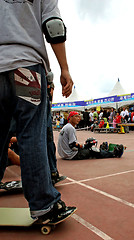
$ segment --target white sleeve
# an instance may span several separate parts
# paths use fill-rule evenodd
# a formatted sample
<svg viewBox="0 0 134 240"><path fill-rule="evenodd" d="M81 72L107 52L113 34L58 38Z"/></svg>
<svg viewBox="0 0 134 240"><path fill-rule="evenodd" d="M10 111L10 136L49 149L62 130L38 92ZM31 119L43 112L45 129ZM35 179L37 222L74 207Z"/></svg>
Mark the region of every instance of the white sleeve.
<svg viewBox="0 0 134 240"><path fill-rule="evenodd" d="M58 0L43 0L42 3L42 24L49 18L53 17L57 17L61 18L60 13L58 6Z"/></svg>
<svg viewBox="0 0 134 240"><path fill-rule="evenodd" d="M76 134L75 133L75 129L71 128L69 128L68 131L68 136L69 144L74 143L72 142L77 142Z"/></svg>

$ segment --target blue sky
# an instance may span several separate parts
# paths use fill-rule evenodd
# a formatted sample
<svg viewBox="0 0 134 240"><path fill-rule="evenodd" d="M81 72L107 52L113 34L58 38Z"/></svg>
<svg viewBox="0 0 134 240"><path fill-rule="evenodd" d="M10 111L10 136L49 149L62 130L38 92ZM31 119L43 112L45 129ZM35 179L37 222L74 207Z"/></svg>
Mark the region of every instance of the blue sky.
<svg viewBox="0 0 134 240"><path fill-rule="evenodd" d="M66 42L67 56L70 72L77 91L81 97L81 100L88 100L94 98L104 97L107 96L114 86L119 78L121 84L127 93L134 92L134 69L133 65L134 61L134 36L133 32L134 16L134 0L64 0L59 0L59 6L61 14L67 28L67 40ZM64 101L61 93L60 78L60 70L54 55L50 47L48 45L48 52L52 70L54 74L54 78L55 88L53 102L59 102Z"/></svg>

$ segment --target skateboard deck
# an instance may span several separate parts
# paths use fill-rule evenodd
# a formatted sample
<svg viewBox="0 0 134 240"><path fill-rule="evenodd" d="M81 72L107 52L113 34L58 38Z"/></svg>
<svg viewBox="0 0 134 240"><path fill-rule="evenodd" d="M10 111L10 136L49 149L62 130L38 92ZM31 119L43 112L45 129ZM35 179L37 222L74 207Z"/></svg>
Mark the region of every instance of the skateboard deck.
<svg viewBox="0 0 134 240"><path fill-rule="evenodd" d="M23 191L22 186L22 182L20 181L7 181L9 182L1 183L0 185L0 189L3 189L10 192L22 192ZM64 176L60 176L58 180L55 184L56 184L66 179L68 177Z"/></svg>
<svg viewBox="0 0 134 240"><path fill-rule="evenodd" d="M10 182L1 183L0 185L0 189L3 189L7 191L14 192L20 192L18 191L22 192L23 191L22 186L22 182L20 181L8 181Z"/></svg>
<svg viewBox="0 0 134 240"><path fill-rule="evenodd" d="M29 227L35 224L40 226L41 232L43 234L49 234L54 227L58 224L64 221L68 218L77 210L75 207L71 207L71 208L62 213L59 217L59 218L54 221L51 221L47 223L39 222L38 220L34 219L31 218L29 208L0 208L0 226L4 226L23 227Z"/></svg>

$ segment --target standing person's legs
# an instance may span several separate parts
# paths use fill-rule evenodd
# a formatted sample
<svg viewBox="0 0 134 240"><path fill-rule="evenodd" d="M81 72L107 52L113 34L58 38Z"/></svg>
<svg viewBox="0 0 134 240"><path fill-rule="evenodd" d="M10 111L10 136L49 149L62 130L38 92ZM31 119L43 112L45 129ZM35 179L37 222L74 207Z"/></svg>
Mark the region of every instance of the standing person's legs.
<svg viewBox="0 0 134 240"><path fill-rule="evenodd" d="M40 65L36 65L31 67L18 69L16 71L12 72L11 77L15 78L16 87L17 103L16 110L14 116L16 120L17 126L17 136L19 148L20 161L21 165L22 182L23 186L24 194L26 198L29 203L30 210L33 217L45 214L46 212L50 211L53 206L60 198L60 194L53 186L51 181L51 177L48 159L47 146L47 85L46 81L44 68Z"/></svg>
<svg viewBox="0 0 134 240"><path fill-rule="evenodd" d="M0 73L0 183L2 179L3 178L7 163L8 156L8 152L9 134L8 136L10 126L10 122L12 117L13 111L15 104L15 88L13 87L13 83L11 79L9 79L9 75L8 77L9 72L4 72L6 73Z"/></svg>
<svg viewBox="0 0 134 240"><path fill-rule="evenodd" d="M48 154L49 164L51 172L51 176L53 185L54 185L58 182L60 178L59 173L57 167L56 151L56 147L54 141L52 125L52 121L51 108L49 98L48 101L48 120L47 137L47 146Z"/></svg>
<svg viewBox="0 0 134 240"><path fill-rule="evenodd" d="M47 128L47 144L48 156L49 162L51 173L53 173L57 172L57 164L56 153L56 149L53 139L54 141L53 136L52 121L51 110L50 101L49 103L49 98L47 99L48 109L48 114L47 125L48 123Z"/></svg>

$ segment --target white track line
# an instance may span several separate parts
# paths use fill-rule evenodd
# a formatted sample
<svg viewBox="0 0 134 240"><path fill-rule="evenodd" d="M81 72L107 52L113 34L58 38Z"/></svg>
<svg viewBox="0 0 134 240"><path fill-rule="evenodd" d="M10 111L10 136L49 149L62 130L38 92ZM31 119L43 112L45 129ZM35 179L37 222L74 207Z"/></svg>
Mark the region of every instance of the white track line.
<svg viewBox="0 0 134 240"><path fill-rule="evenodd" d="M100 190L92 187L83 183L81 183L70 178L68 178L69 180L77 184L93 191L105 196L110 198L116 201L126 205L127 206L134 208L134 204L128 202L124 200L114 196L110 194Z"/></svg>
<svg viewBox="0 0 134 240"><path fill-rule="evenodd" d="M86 179L77 181L79 183L83 182L96 180L105 178L110 177L116 176L129 173L134 172L134 170L130 170L126 171L117 173L111 174L106 175L93 178ZM74 184L75 183L73 179L73 183L68 177L66 178L72 182L67 183L57 184L57 186L67 185Z"/></svg>
<svg viewBox="0 0 134 240"><path fill-rule="evenodd" d="M100 190L92 187L83 183L82 182L82 181L77 181L70 178L66 178L71 181L71 185L73 182L73 184L77 184L93 191L103 195L112 199L126 205L127 206L134 208L134 204L132 203L130 203L124 200L114 196L110 194ZM104 176L95 178L93 179L93 178L88 180L88 179L86 180L82 180L84 181L88 181L92 180L104 178L105 177L114 176L127 173L134 172L134 170L130 170L132 171L128 171L114 174ZM8 169L9 172L13 172L13 171ZM18 176L20 175L16 174L14 175ZM60 183L59 187L61 185Z"/></svg>
<svg viewBox="0 0 134 240"><path fill-rule="evenodd" d="M75 214L73 214L72 217L73 218L78 222L84 226L88 229L95 233L97 235L104 240L113 240L113 239L97 228L86 221L77 215Z"/></svg>
<svg viewBox="0 0 134 240"><path fill-rule="evenodd" d="M88 179L82 180L78 182L82 182L89 181L96 180L104 178L116 176L128 173L134 172L134 170L130 170L122 172L106 175L102 176Z"/></svg>

